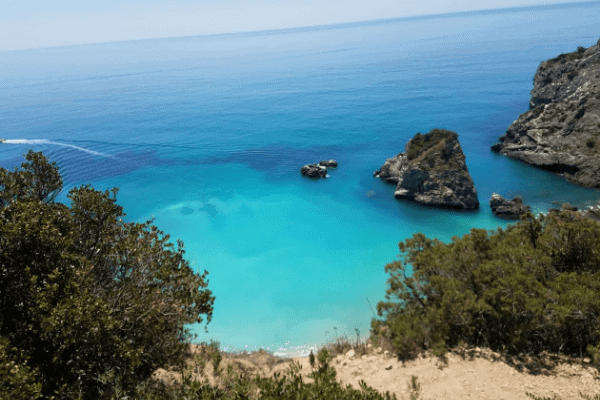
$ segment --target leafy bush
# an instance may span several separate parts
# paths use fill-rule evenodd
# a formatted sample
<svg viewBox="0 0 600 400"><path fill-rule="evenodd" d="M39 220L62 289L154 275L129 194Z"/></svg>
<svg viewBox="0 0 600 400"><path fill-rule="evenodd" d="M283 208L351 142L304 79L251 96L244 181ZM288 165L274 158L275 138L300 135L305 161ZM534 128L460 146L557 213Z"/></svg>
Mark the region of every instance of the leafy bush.
<svg viewBox="0 0 600 400"><path fill-rule="evenodd" d="M72 206L53 202L62 188L62 180L55 163L50 164L42 154L30 151L21 167L12 173L0 168L0 324L1 354L22 367L24 387L37 390L38 382L42 396L94 398L117 387L124 393L130 393L157 368L180 361L187 348L186 340L191 335L184 325L211 319L214 298L207 288L206 272L201 275L194 272L183 258L183 244L179 242L176 250L168 237L150 223L125 223L123 209L115 203L117 190L99 192L86 185L71 190L68 196ZM10 384L13 375L0 375L0 388ZM29 376L35 376L36 385L30 383Z"/></svg>
<svg viewBox="0 0 600 400"><path fill-rule="evenodd" d="M385 317L383 321L372 320L372 328L376 335L385 334L401 358L410 358L428 349L440 355L460 342L515 353L539 354L543 350L577 356L594 356L600 353L600 296L600 225L573 212L565 211L535 218L530 214L524 215L520 223L492 232L474 228L462 238L454 237L449 244L417 234L399 244L402 259L386 265L386 270L390 275L386 301L378 304L378 314Z"/></svg>
<svg viewBox="0 0 600 400"><path fill-rule="evenodd" d="M41 384L37 383L38 377L36 371L32 371L26 364L17 363L7 354L17 349L8 349L9 345L8 340L0 337L0 399L35 399L41 397Z"/></svg>

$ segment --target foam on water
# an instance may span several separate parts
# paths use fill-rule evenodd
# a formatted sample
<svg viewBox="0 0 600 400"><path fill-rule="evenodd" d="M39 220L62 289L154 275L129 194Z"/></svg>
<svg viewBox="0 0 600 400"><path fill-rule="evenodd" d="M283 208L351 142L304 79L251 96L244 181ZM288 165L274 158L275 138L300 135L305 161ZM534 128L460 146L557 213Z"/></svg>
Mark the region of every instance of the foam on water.
<svg viewBox="0 0 600 400"><path fill-rule="evenodd" d="M110 158L114 158L113 156L99 152L73 145L51 141L46 139L8 139L3 142L5 144L16 144L39 145L47 145L45 144L62 146L71 148L88 153L94 155Z"/></svg>

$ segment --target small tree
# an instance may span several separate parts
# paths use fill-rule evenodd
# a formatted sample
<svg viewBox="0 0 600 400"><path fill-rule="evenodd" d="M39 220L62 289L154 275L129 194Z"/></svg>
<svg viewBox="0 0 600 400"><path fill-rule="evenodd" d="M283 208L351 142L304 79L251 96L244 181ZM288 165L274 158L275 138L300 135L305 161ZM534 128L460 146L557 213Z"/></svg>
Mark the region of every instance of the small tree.
<svg viewBox="0 0 600 400"><path fill-rule="evenodd" d="M498 349L504 348L515 353L526 352L535 354L545 350L580 356L584 354L594 357L600 343L600 299L597 295L600 288L600 225L593 221L584 219L577 212L565 211L535 218L531 213L522 217L522 221L504 230L500 229L494 232L476 229L461 238L454 237L449 245L418 234L399 244L402 259L386 265L386 270L390 275L386 301L378 304L379 315L385 317L384 321L373 320L372 325L375 334L386 334L401 357L412 357L428 348L439 354L461 342Z"/></svg>
<svg viewBox="0 0 600 400"><path fill-rule="evenodd" d="M3 348L6 356L18 364L27 364L41 383L41 394L48 396L58 393L68 397L94 398L116 386L125 393L131 392L157 368L179 363L187 349L190 333L185 325L211 321L214 298L207 288L206 271L202 274L195 273L184 258L183 242L178 241L176 248L163 233L149 222L141 223L123 222L123 209L116 204L117 189L100 193L88 186L72 189L68 196L72 206L53 202L62 187L62 180L55 164L49 164L43 154L30 151L26 156L27 162L12 173L0 168L0 339L7 341Z"/></svg>

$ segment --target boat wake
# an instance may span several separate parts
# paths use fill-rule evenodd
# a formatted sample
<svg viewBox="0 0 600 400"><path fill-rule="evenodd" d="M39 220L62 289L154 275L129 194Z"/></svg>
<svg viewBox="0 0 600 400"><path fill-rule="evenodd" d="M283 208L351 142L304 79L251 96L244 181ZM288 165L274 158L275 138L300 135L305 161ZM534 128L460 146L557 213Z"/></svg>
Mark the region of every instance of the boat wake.
<svg viewBox="0 0 600 400"><path fill-rule="evenodd" d="M3 141L4 144L47 144L68 147L81 151L94 155L110 158L114 158L115 157L104 153L98 152L81 147L73 145L57 142L52 141L45 139L8 139Z"/></svg>

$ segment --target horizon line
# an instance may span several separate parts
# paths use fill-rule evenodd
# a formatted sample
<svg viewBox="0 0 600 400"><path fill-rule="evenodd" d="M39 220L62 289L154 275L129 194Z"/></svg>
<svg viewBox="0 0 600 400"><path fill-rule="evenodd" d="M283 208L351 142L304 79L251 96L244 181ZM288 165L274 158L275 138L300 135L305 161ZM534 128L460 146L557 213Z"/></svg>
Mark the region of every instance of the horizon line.
<svg viewBox="0 0 600 400"><path fill-rule="evenodd" d="M490 14L504 12L523 11L528 9L547 8L563 8L578 5L600 4L600 0L582 0L567 3L532 5L496 8L467 10L444 13L422 14L376 19L351 21L317 25L312 25L282 28L277 28L260 30L216 33L191 35L158 37L133 39L128 39L99 42L95 42L39 47L32 47L8 50L0 50L1 53L64 48L80 46L85 46L111 44L142 41L161 40L184 39L219 36L228 36L254 34L275 34L285 32L292 32L306 30L335 29L357 25L369 24L390 23L399 21L428 19L444 17L453 17L472 14Z"/></svg>

